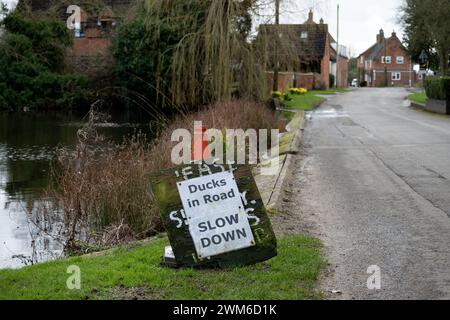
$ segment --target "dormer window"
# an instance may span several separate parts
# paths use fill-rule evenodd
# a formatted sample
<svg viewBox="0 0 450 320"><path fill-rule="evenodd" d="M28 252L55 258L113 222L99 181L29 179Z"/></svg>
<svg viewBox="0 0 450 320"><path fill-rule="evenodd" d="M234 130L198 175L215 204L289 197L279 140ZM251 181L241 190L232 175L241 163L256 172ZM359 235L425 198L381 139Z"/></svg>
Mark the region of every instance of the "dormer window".
<svg viewBox="0 0 450 320"><path fill-rule="evenodd" d="M308 32L304 31L301 33L301 39L307 39L308 37Z"/></svg>

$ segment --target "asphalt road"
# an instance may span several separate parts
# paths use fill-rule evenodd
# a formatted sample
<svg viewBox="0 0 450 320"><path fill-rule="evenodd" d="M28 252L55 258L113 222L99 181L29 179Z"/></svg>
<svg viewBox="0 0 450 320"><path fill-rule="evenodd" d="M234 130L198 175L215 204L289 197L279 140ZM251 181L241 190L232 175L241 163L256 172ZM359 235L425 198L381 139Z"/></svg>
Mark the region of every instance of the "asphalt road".
<svg viewBox="0 0 450 320"><path fill-rule="evenodd" d="M346 299L450 299L450 117L413 110L407 107L405 98L409 93L404 89L392 89L361 89L331 98L321 107L310 114L304 137L304 154L295 176L296 193L293 206L311 231L323 240L329 265L329 269L322 282L322 289L329 294L329 298ZM367 285L368 275L367 270L371 265L379 266L381 273L381 290L368 290Z"/></svg>

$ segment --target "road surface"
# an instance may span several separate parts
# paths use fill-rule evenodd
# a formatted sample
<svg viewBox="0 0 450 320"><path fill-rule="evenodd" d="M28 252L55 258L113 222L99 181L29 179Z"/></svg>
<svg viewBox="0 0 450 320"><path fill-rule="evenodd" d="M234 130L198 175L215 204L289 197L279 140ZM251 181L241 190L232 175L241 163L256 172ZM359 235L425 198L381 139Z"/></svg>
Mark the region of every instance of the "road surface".
<svg viewBox="0 0 450 320"><path fill-rule="evenodd" d="M303 141L304 151L294 176L293 183L295 193L291 207L311 232L323 240L327 259L330 264L322 282L322 288L331 299L450 299L450 116L437 115L411 109L406 106L408 92L404 89L371 89L367 88L330 98L323 106L310 114ZM381 273L381 290L368 290L368 266L379 266Z"/></svg>

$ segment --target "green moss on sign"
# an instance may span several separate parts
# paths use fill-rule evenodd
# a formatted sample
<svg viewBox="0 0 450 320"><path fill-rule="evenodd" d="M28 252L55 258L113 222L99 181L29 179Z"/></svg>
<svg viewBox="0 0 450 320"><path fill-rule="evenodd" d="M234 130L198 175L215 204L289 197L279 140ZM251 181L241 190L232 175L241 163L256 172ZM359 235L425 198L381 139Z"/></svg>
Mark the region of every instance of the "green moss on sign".
<svg viewBox="0 0 450 320"><path fill-rule="evenodd" d="M252 264L270 259L277 255L277 245L275 236L265 208L249 166L209 165L202 163L198 163L165 170L151 177L153 193L158 201L161 216L177 261L180 266L195 267L228 267ZM210 257L206 259L199 259L190 233L188 224L176 183L203 176L217 173L230 170L234 175L248 218L255 242L255 246Z"/></svg>

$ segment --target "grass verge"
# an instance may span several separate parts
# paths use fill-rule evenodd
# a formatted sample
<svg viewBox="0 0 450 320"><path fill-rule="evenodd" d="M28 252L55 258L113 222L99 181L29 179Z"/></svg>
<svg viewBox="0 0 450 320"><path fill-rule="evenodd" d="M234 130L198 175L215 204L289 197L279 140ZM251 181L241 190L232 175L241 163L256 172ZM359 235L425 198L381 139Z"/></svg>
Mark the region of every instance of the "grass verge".
<svg viewBox="0 0 450 320"><path fill-rule="evenodd" d="M428 98L425 92L418 92L420 93L415 93L408 96L408 99L413 102L423 105L425 105Z"/></svg>
<svg viewBox="0 0 450 320"><path fill-rule="evenodd" d="M306 111L311 110L321 103L326 100L325 98L317 96L315 92L309 92L303 95L291 95L290 93L289 97L293 100L287 101L283 101L283 103L287 108L291 108L300 110L304 110Z"/></svg>
<svg viewBox="0 0 450 320"><path fill-rule="evenodd" d="M242 299L246 300L265 299L321 299L321 294L315 290L316 281L323 264L320 241L306 236L291 235L279 238L279 252L278 256L266 262L251 266L226 270L169 269L160 265L163 248L169 243L165 236L144 245L124 246L111 250L100 256L80 256L36 265L17 270L0 270L0 299L151 299ZM66 284L68 277L67 268L72 265L77 265L81 272L81 290L68 290Z"/></svg>

